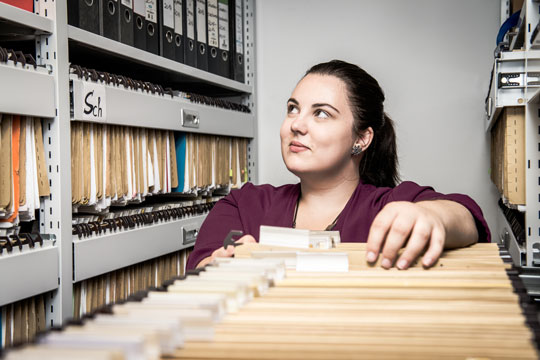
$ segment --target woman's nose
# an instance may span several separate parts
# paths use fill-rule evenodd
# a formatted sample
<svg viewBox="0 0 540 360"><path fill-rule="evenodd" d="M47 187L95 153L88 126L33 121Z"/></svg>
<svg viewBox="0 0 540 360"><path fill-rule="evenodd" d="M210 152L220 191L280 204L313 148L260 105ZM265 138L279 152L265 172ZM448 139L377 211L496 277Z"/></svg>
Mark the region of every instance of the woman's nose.
<svg viewBox="0 0 540 360"><path fill-rule="evenodd" d="M304 134L307 132L307 120L304 114L299 114L292 120L291 125L291 131L295 133L299 133Z"/></svg>

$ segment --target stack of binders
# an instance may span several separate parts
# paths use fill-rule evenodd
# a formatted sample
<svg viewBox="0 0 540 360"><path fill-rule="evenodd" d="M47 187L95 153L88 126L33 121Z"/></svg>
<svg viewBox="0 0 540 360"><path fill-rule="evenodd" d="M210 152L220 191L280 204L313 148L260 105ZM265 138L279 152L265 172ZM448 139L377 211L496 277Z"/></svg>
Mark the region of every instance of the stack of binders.
<svg viewBox="0 0 540 360"><path fill-rule="evenodd" d="M241 82L245 81L244 70L244 31L243 0L97 0L93 1L83 0L73 0L68 2L68 20L69 24L111 39L214 74Z"/></svg>

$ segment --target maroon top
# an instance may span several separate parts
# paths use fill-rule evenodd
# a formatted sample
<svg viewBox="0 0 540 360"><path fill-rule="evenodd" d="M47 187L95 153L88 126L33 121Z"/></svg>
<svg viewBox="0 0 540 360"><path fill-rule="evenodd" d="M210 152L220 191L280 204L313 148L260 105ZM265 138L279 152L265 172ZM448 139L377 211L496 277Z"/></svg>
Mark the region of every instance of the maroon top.
<svg viewBox="0 0 540 360"><path fill-rule="evenodd" d="M223 242L230 230L241 230L245 234L249 234L259 241L259 229L261 225L292 227L295 208L300 191L300 184L293 184L276 187L269 185L262 185L256 186L247 182L240 190L232 190L229 195L219 201L208 215L201 228L193 251L188 258L187 269L193 269L203 259L211 255L213 251L223 246ZM474 217L478 232L480 242L490 242L490 231L479 206L469 196L458 194L443 194L435 192L431 187L420 186L413 182L405 181L394 188L382 187L360 183L342 211L333 229L340 231L341 242L366 242L372 221L379 211L388 203L394 201L408 201L415 202L425 200L443 199L455 201L466 207Z"/></svg>

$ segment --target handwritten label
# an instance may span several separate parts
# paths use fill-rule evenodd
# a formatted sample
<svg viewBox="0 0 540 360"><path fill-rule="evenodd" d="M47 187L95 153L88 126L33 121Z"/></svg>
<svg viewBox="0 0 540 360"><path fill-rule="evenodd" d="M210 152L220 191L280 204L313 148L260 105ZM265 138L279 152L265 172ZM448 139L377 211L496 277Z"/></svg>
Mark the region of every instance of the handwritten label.
<svg viewBox="0 0 540 360"><path fill-rule="evenodd" d="M206 44L207 40L206 31L207 31L206 24L206 0L196 0L196 14L197 40L198 42Z"/></svg>
<svg viewBox="0 0 540 360"><path fill-rule="evenodd" d="M190 39L195 39L195 18L194 7L195 5L194 0L186 0L187 23L187 37Z"/></svg>
<svg viewBox="0 0 540 360"><path fill-rule="evenodd" d="M106 90L103 85L87 82L83 82L83 86L82 99L83 109L82 120L89 120L94 121L98 120L102 121L106 120Z"/></svg>
<svg viewBox="0 0 540 360"><path fill-rule="evenodd" d="M236 52L239 54L243 54L243 27L242 4L242 0L238 0L235 5L235 26L236 40Z"/></svg>
<svg viewBox="0 0 540 360"><path fill-rule="evenodd" d="M217 0L208 0L208 39L208 45L214 47L218 47L218 9Z"/></svg>
<svg viewBox="0 0 540 360"><path fill-rule="evenodd" d="M182 0L174 0L174 24L175 32L181 35L183 34L183 18L182 20L183 14L183 10L182 8L183 4Z"/></svg>
<svg viewBox="0 0 540 360"><path fill-rule="evenodd" d="M229 50L229 8L228 0L219 0L219 49L227 51Z"/></svg>
<svg viewBox="0 0 540 360"><path fill-rule="evenodd" d="M163 0L162 3L163 6L162 10L163 22L164 26L168 27L169 28L174 28L174 0Z"/></svg>
<svg viewBox="0 0 540 360"><path fill-rule="evenodd" d="M155 23L157 23L157 0L146 0L146 20Z"/></svg>

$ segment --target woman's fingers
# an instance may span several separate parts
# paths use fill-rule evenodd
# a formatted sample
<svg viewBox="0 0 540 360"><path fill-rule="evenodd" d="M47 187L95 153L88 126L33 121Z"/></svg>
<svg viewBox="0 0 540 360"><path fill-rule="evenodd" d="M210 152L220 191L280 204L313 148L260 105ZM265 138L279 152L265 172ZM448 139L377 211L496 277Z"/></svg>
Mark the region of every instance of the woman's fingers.
<svg viewBox="0 0 540 360"><path fill-rule="evenodd" d="M431 239L429 247L423 257L422 262L425 267L429 267L435 264L435 263L441 255L444 248L446 234L442 225L434 228L431 235Z"/></svg>
<svg viewBox="0 0 540 360"><path fill-rule="evenodd" d="M386 206L379 212L372 223L369 233L367 241L366 256L366 260L371 263L376 261L384 243L387 234L397 214L394 207Z"/></svg>
<svg viewBox="0 0 540 360"><path fill-rule="evenodd" d="M392 267L400 249L402 248L407 241L415 224L416 217L404 214L395 218L388 233L382 252L381 267L388 269Z"/></svg>
<svg viewBox="0 0 540 360"><path fill-rule="evenodd" d="M401 270L407 269L418 257L426 247L426 246L430 241L433 231L431 226L426 222L418 221L415 225L407 243L407 245L396 263L396 267Z"/></svg>
<svg viewBox="0 0 540 360"><path fill-rule="evenodd" d="M244 235L239 239L234 242L240 244L251 243L256 243L256 242L255 238L251 235Z"/></svg>

